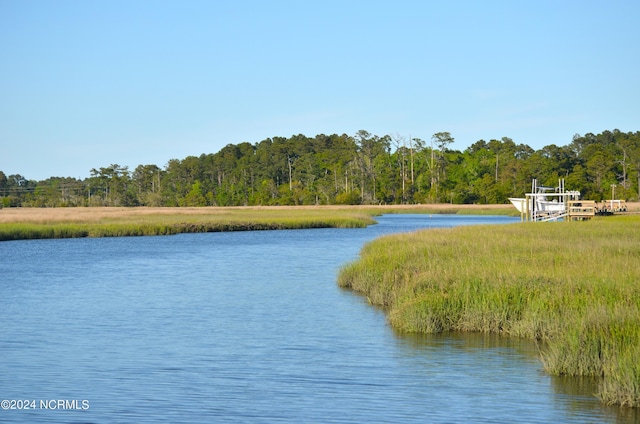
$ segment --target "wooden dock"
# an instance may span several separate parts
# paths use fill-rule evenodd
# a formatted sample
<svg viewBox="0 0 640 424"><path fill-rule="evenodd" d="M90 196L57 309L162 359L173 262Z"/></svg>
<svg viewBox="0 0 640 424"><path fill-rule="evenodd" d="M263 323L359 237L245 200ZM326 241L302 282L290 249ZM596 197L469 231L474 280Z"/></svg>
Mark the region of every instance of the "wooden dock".
<svg viewBox="0 0 640 424"><path fill-rule="evenodd" d="M596 215L611 215L615 213L627 212L627 206L625 200L604 200L602 205L596 205Z"/></svg>
<svg viewBox="0 0 640 424"><path fill-rule="evenodd" d="M587 200L571 200L567 202L568 216L570 221L581 220L585 220L590 219L596 215L597 210L597 206L595 201Z"/></svg>
<svg viewBox="0 0 640 424"><path fill-rule="evenodd" d="M523 198L510 197L509 200L519 212L522 221L543 222L563 220L570 221L588 220L596 216L606 216L616 214L640 214L639 202L628 205L625 200L606 200L598 202L591 200L580 200L580 191L565 190L564 179L560 179L557 187L551 187L539 186L536 179L533 179L531 192L526 194Z"/></svg>

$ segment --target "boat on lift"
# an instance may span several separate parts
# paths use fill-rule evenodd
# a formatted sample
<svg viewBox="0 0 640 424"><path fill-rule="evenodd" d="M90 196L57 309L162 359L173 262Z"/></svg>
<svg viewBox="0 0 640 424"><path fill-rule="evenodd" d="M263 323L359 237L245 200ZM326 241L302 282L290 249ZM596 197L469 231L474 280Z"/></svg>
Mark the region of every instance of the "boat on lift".
<svg viewBox="0 0 640 424"><path fill-rule="evenodd" d="M520 212L523 219L534 221L554 221L568 216L569 210L569 202L576 201L580 198L580 191L565 190L564 179L560 179L557 187L538 186L537 179L533 179L531 193L526 193L524 198L508 198L514 207Z"/></svg>

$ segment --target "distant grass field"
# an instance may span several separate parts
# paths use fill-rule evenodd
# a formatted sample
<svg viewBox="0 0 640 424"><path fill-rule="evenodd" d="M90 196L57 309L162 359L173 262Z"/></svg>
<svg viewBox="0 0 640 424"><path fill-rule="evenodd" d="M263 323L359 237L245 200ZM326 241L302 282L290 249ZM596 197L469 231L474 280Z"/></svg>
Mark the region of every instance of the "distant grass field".
<svg viewBox="0 0 640 424"><path fill-rule="evenodd" d="M522 223L506 225L460 227L448 229L433 229L407 234L387 236L366 244L358 260L342 267L338 284L363 293L372 303L386 308L391 324L399 330L413 332L479 331L529 338L538 340L545 369L552 374L602 377L598 395L604 403L640 407L640 215L596 218L588 222Z"/></svg>
<svg viewBox="0 0 640 424"><path fill-rule="evenodd" d="M361 227L375 222L371 216L366 213L337 210L330 213L311 209L305 210L267 209L262 210L234 208L134 208L72 208L70 209L43 209L17 210L10 216L1 216L9 210L0 211L0 219L5 218L4 222L0 221L0 240L8 240L42 238L132 236L149 235L165 235L189 232L201 232L307 228L320 227Z"/></svg>
<svg viewBox="0 0 640 424"><path fill-rule="evenodd" d="M239 231L248 230L291 229L329 227L345 228L350 227L362 227L375 223L374 216L386 213L466 213L495 214L514 213L509 205L478 206L468 205L413 205L409 206L314 206L286 207L212 207L190 208L17 208L0 209L0 241L26 239L53 238L164 235L189 232Z"/></svg>

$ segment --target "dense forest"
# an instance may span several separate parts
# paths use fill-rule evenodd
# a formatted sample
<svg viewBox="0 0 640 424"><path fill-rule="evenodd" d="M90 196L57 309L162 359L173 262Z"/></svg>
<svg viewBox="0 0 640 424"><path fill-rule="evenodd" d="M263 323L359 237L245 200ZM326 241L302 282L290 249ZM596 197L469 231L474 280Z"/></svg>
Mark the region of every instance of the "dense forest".
<svg viewBox="0 0 640 424"><path fill-rule="evenodd" d="M208 206L334 204L471 203L491 204L508 202L508 197L521 196L529 190L532 178L554 187L562 177L568 189L579 190L584 198L598 201L613 197L636 201L640 196L640 132L605 131L600 134L575 135L568 145L561 147L552 144L537 150L504 137L500 140L478 141L463 151L449 149L455 138L448 132L435 133L429 140L385 135L381 137L362 130L354 135L317 135L311 138L303 135L270 138L256 143L229 144L216 153L170 160L163 168L156 165L139 165L133 170L115 164L90 170L90 178L83 179L52 177L42 181L29 180L20 175L5 175L0 169L0 207L123 206Z"/></svg>

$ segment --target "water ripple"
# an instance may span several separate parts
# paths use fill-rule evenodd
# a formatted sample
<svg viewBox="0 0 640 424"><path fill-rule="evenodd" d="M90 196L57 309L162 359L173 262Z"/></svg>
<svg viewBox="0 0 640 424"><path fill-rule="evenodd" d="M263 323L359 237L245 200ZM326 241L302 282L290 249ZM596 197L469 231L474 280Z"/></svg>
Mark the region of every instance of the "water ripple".
<svg viewBox="0 0 640 424"><path fill-rule="evenodd" d="M635 422L638 415L602 406L591 394L592 383L554 378L543 373L534 347L530 342L483 335L406 336L393 333L380 310L370 307L362 297L336 287L335 276L340 265L356 257L362 245L377 235L423 227L473 224L483 222L509 222L508 218L484 217L398 216L382 217L379 225L365 229L333 230L268 231L109 239L47 240L0 243L0 275L3 294L0 298L0 394L3 399L89 399L88 411L0 411L0 421L23 422L281 422L478 422L534 423L539 422Z"/></svg>

